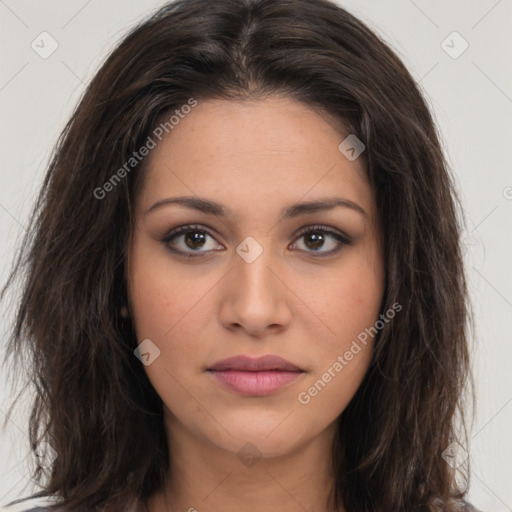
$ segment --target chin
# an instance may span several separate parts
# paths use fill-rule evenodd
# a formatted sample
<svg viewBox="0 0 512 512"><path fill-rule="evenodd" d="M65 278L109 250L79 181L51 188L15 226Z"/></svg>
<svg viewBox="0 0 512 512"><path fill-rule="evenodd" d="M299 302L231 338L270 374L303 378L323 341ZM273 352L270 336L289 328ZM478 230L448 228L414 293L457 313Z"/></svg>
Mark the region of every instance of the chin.
<svg viewBox="0 0 512 512"><path fill-rule="evenodd" d="M284 420L286 413L278 421L270 420L252 419L252 421L238 422L224 425L229 434L223 430L215 432L211 432L208 436L211 442L220 448L238 455L243 455L244 451L251 452L254 445L257 455L267 458L285 455L295 450L315 435L304 430L304 425L299 425L291 421L285 425L291 418L292 414Z"/></svg>

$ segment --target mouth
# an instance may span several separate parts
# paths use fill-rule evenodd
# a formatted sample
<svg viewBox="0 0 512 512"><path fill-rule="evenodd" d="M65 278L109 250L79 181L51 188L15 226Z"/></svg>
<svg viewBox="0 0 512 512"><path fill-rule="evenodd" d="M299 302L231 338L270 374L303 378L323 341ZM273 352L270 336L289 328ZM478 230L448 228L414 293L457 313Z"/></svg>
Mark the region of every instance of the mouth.
<svg viewBox="0 0 512 512"><path fill-rule="evenodd" d="M219 361L205 370L210 374L223 386L244 396L267 396L290 385L306 372L294 364L278 356L269 355L258 358L252 358L248 356L237 356Z"/></svg>

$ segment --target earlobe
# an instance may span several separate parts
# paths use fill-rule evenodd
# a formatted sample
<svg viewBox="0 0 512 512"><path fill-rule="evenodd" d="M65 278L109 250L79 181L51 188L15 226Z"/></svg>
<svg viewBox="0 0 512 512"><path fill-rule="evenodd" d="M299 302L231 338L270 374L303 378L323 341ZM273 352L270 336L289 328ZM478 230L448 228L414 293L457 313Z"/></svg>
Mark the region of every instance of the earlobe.
<svg viewBox="0 0 512 512"><path fill-rule="evenodd" d="M121 307L120 312L121 316L126 319L127 318L129 318L129 313L126 305L125 305Z"/></svg>

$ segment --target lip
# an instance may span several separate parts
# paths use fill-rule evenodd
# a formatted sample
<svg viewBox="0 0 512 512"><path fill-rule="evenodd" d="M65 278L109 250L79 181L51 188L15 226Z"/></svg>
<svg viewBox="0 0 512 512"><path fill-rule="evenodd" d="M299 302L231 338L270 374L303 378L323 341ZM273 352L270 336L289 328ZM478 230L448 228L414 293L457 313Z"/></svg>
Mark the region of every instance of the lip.
<svg viewBox="0 0 512 512"><path fill-rule="evenodd" d="M303 371L299 367L288 361L276 355L267 355L255 358L244 355L240 355L218 361L208 368L206 370L221 371L227 370L250 371L264 371L277 370L295 372Z"/></svg>
<svg viewBox="0 0 512 512"><path fill-rule="evenodd" d="M265 396L273 393L290 385L305 373L298 366L278 356L268 355L257 358L241 355L219 361L206 370L222 385L244 396Z"/></svg>

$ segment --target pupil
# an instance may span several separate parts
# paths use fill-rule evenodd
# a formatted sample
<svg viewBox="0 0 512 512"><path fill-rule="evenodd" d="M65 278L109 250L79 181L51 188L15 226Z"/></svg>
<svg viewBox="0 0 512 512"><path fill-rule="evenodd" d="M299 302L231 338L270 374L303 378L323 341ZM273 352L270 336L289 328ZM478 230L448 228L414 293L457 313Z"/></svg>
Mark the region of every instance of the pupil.
<svg viewBox="0 0 512 512"><path fill-rule="evenodd" d="M195 232L190 232L185 235L187 245L191 248L196 248L200 247L202 242L204 242L204 235L203 233ZM192 245L191 245L187 242L191 241Z"/></svg>
<svg viewBox="0 0 512 512"><path fill-rule="evenodd" d="M316 234L310 234L307 238L307 240L313 240L313 246L311 246L306 240L306 245L310 248L315 249L322 245L323 243L323 236L321 233L320 235Z"/></svg>

